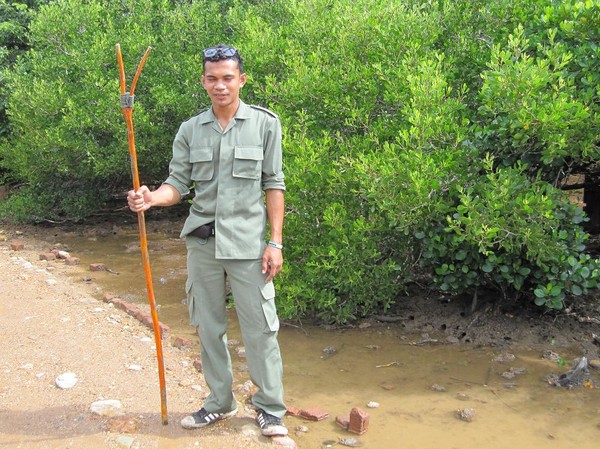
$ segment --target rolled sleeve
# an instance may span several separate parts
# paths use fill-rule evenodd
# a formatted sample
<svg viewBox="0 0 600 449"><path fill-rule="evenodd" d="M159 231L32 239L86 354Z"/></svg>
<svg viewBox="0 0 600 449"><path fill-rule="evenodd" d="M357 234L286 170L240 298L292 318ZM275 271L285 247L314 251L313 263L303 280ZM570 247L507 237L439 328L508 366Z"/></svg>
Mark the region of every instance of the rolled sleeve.
<svg viewBox="0 0 600 449"><path fill-rule="evenodd" d="M271 189L286 190L282 165L282 135L281 124L278 118L273 118L266 124L264 146L264 155L262 179L262 189L267 190Z"/></svg>

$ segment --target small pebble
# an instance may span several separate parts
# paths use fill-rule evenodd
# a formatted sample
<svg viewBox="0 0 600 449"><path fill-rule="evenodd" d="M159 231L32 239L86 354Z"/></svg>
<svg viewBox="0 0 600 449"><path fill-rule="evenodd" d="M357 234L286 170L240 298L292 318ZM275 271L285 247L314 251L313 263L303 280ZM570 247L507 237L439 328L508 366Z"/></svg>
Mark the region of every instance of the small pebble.
<svg viewBox="0 0 600 449"><path fill-rule="evenodd" d="M67 372L60 375L56 378L55 382L56 386L62 389L69 389L74 387L78 381L76 374L71 372Z"/></svg>
<svg viewBox="0 0 600 449"><path fill-rule="evenodd" d="M467 422L471 422L473 418L474 412L475 411L471 408L463 408L465 409L461 409L457 410L457 417L461 420Z"/></svg>

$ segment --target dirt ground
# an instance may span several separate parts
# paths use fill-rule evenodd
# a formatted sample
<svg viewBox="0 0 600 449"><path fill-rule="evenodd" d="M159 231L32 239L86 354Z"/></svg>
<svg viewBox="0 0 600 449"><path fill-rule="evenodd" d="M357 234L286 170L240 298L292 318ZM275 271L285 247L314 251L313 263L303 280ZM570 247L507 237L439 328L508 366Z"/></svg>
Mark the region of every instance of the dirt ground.
<svg viewBox="0 0 600 449"><path fill-rule="evenodd" d="M0 448L126 448L195 448L216 449L238 447L253 449L274 447L273 441L260 435L251 408L241 405L238 417L199 431L185 431L178 423L184 415L196 409L208 391L202 377L193 366L195 355L172 346L168 340L163 343L167 383L168 426L162 424L155 346L152 332L132 317L100 300L103 294L94 283L73 283L73 271L80 270L83 276L88 268L80 265L68 266L62 261L40 260L40 254L48 252L54 242L44 240L31 228L3 227L0 223L0 327L4 347L0 365ZM563 347L570 347L591 359L600 358L600 302L597 296L570 306L561 313L540 315L539 310L506 305L500 308L490 299L482 300L474 314L465 314L471 300L451 300L433 295L423 295L403 302L389 316L371 318L371 322L400 326L408 332L416 332L445 344L460 344L499 347L524 347L553 344ZM101 400L119 400L123 407L119 416L101 416L91 411L92 404ZM75 386L65 390L56 386L56 378L65 373L74 373L78 379ZM12 246L22 242L23 248Z"/></svg>
<svg viewBox="0 0 600 449"><path fill-rule="evenodd" d="M153 332L125 313L99 300L102 295L93 284L75 283L66 275L70 271L87 269L81 266L66 266L63 261L40 261L40 254L48 252L50 242L37 240L27 232L10 231L0 225L0 325L3 348L0 363L0 447L34 449L97 448L124 449L132 448L223 449L238 447L253 449L274 447L270 439L262 436L254 421L254 412L241 404L237 417L198 431L186 431L178 425L182 417L198 408L207 392L203 379L193 365L195 355L173 347L165 341L163 349L166 371L168 425L162 425L160 390ZM91 412L92 403L103 400L118 400L123 405L119 416L104 416ZM56 378L65 373L75 373L77 381L74 387L65 390L56 386ZM25 247L16 251L10 247L20 241Z"/></svg>

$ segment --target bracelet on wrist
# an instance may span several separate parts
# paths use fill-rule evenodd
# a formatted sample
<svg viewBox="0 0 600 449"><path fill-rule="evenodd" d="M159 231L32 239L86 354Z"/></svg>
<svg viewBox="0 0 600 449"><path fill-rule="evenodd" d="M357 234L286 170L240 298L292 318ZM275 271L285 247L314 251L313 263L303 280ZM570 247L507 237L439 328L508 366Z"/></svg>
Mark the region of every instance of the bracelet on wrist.
<svg viewBox="0 0 600 449"><path fill-rule="evenodd" d="M277 243L272 241L269 241L267 245L278 249L283 250L283 245Z"/></svg>

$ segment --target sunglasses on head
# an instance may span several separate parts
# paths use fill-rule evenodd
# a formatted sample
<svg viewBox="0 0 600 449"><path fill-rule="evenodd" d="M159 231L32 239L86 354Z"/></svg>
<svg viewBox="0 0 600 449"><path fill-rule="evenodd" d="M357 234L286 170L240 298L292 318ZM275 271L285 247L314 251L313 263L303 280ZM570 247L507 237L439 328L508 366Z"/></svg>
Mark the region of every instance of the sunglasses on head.
<svg viewBox="0 0 600 449"><path fill-rule="evenodd" d="M232 57L237 54L237 50L233 47L229 47L212 47L208 48L203 51L203 56L206 58L212 58L220 56L225 57Z"/></svg>

